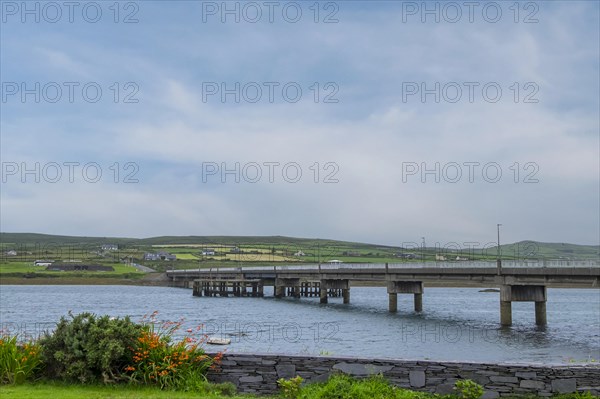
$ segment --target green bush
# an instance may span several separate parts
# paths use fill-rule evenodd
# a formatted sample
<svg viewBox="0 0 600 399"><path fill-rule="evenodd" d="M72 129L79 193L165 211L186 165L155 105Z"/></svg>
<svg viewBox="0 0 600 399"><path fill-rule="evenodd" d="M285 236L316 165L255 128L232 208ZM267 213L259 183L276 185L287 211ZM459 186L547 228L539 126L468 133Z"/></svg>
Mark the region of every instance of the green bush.
<svg viewBox="0 0 600 399"><path fill-rule="evenodd" d="M74 316L69 313L70 319L62 317L53 333L47 333L38 341L42 348L42 358L46 368L46 375L50 378L84 383L97 382L110 383L120 381L126 378L122 371L125 366L132 363L133 355L131 349L135 344L142 330L141 326L131 321L129 317L121 318L114 318L107 316L99 317L90 313L84 313Z"/></svg>
<svg viewBox="0 0 600 399"><path fill-rule="evenodd" d="M300 391L300 387L303 381L303 377L297 376L289 379L280 378L277 382L282 394L285 399L296 399L298 396Z"/></svg>
<svg viewBox="0 0 600 399"><path fill-rule="evenodd" d="M392 385L380 375L372 376L362 380L358 380L344 374L334 374L326 383L310 384L301 388L298 399L421 399L435 397L429 394L400 389Z"/></svg>
<svg viewBox="0 0 600 399"><path fill-rule="evenodd" d="M484 391L483 387L475 382L466 378L465 380L460 380L455 383L454 390L458 392L458 396L463 399L479 399L483 395Z"/></svg>
<svg viewBox="0 0 600 399"><path fill-rule="evenodd" d="M582 393L577 393L561 394L554 397L556 399L597 399L597 396L592 395L590 392L580 392Z"/></svg>
<svg viewBox="0 0 600 399"><path fill-rule="evenodd" d="M27 342L20 345L17 336L0 335L0 384L20 384L35 377L41 366L40 346L32 342Z"/></svg>

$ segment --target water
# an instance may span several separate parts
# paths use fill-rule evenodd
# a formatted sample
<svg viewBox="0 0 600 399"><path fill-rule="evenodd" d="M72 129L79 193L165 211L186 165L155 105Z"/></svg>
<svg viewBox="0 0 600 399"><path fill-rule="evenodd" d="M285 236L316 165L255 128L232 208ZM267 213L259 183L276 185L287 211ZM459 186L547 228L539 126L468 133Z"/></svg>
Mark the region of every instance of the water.
<svg viewBox="0 0 600 399"><path fill-rule="evenodd" d="M412 295L398 295L398 314L387 313L387 296L385 288L351 288L351 305L343 305L340 298L330 298L330 304L320 305L317 298L288 299L278 300L271 297L259 298L193 298L191 290L164 287L112 286L0 286L0 321L2 329L34 337L45 329L51 329L61 316L84 311L115 316L130 315L135 321L156 310L161 320L185 319L184 330L203 324L202 331L213 336L232 338L227 352L247 352L336 355L453 361L513 362L524 363L551 363L582 362L600 359L600 290L549 289L547 306L548 326L543 329L534 325L534 303L513 302L513 326L505 329L499 326L499 293L482 293L476 288L427 288L423 297L424 313L412 313Z"/></svg>

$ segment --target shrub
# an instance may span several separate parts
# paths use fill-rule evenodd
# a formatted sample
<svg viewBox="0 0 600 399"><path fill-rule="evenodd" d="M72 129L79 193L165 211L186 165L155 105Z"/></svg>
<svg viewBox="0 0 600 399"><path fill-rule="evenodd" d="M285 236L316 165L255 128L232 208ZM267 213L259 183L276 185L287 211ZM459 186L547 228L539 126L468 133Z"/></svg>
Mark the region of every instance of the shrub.
<svg viewBox="0 0 600 399"><path fill-rule="evenodd" d="M46 368L46 373L49 378L85 383L94 382L100 382L109 383L119 381L125 378L122 372L124 366L132 362L132 352L128 349L134 345L142 330L141 326L131 321L129 317L121 318L114 318L107 316L99 317L90 313L84 313L74 316L69 313L70 319L62 317L55 330L52 334L46 333L39 341L42 348L42 358Z"/></svg>
<svg viewBox="0 0 600 399"><path fill-rule="evenodd" d="M562 394L555 396L555 399L595 399L598 397L589 392L580 392L576 393Z"/></svg>
<svg viewBox="0 0 600 399"><path fill-rule="evenodd" d="M210 367L214 366L220 359L221 355L217 355L214 359L205 354L200 345L205 341L206 337L196 337L193 330L189 329L183 338L174 342L173 337L180 328L182 323L169 321L161 323L157 323L155 318L158 312L154 312L149 320L144 320L142 330L135 343L130 347L132 362L123 369L129 374L131 382L157 385L164 389L171 389L201 391L206 391L206 374ZM200 330L199 326L196 331Z"/></svg>
<svg viewBox="0 0 600 399"><path fill-rule="evenodd" d="M413 399L424 398L428 396L427 394L399 389L393 386L380 375L376 375L362 380L358 380L343 374L334 374L326 383L312 384L302 387L298 396L299 399L386 399Z"/></svg>
<svg viewBox="0 0 600 399"><path fill-rule="evenodd" d="M303 377L297 376L289 379L280 378L277 382L278 386L279 386L283 396L286 399L295 399L298 397L300 390L300 386L303 381Z"/></svg>
<svg viewBox="0 0 600 399"><path fill-rule="evenodd" d="M455 383L454 390L458 392L459 397L463 399L478 399L483 395L484 391L483 387L475 382L466 378L465 380L460 380Z"/></svg>
<svg viewBox="0 0 600 399"><path fill-rule="evenodd" d="M20 384L33 378L41 367L40 346L32 342L28 342L21 344L18 341L17 336L0 335L0 384Z"/></svg>

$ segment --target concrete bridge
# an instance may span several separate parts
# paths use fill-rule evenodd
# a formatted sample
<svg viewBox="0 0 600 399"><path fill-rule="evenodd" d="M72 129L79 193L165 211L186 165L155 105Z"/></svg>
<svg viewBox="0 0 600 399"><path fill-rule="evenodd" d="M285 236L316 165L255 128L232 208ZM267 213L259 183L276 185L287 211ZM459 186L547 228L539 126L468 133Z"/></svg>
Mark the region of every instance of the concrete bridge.
<svg viewBox="0 0 600 399"><path fill-rule="evenodd" d="M546 287L583 288L600 288L600 261L505 261L489 262L479 261L457 262L435 262L384 264L324 264L196 269L166 271L174 285L193 289L193 296L264 296L264 286L274 286L274 297L280 298L285 296L300 297L319 296L321 303L328 303L328 297L343 297L343 303L350 303L350 289L352 285L369 286L386 286L389 299L389 312L397 312L397 294L412 294L414 298L414 311L423 311L422 299L425 286L470 287L496 287L500 289L500 320L502 325L512 325L512 301L535 301L535 318L538 325L546 325Z"/></svg>

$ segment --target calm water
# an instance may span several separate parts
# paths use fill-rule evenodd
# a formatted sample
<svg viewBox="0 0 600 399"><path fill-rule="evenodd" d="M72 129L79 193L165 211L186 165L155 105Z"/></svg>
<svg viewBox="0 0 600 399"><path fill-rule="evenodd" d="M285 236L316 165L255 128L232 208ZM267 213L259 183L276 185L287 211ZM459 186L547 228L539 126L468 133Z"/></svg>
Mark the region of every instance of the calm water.
<svg viewBox="0 0 600 399"><path fill-rule="evenodd" d="M0 321L2 329L33 336L45 329L52 328L57 320L70 311L77 313L85 311L116 316L130 315L135 321L157 309L161 320L185 319L185 328L204 324L203 331L211 335L232 338L227 352L267 352L305 354L349 355L414 359L555 363L600 359L600 290L549 289L547 306L548 328L534 327L534 303L513 303L513 328L499 328L499 293L483 293L471 288L427 288L423 297L424 313L412 313L412 295L398 295L399 311L396 315L387 313L387 296L385 288L351 288L351 305L341 305L341 298L330 298L329 305L320 305L317 298L275 300L271 297L259 298L195 298L188 289L157 287L115 286L0 286Z"/></svg>

